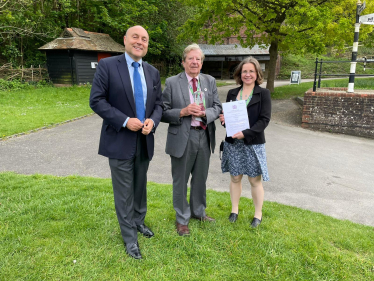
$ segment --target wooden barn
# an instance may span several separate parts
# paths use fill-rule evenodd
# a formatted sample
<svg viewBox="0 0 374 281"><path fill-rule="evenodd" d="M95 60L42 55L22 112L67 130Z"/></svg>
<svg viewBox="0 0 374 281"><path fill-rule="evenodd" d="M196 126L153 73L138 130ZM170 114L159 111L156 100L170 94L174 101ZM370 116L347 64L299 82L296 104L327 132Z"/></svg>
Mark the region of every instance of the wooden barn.
<svg viewBox="0 0 374 281"><path fill-rule="evenodd" d="M54 84L61 84L70 85L77 84L92 83L97 65L100 59L111 56L121 54L125 52L125 47L117 43L107 34L90 32L77 28L65 28L60 37L50 42L39 48L40 51L46 52L48 73L51 80Z"/></svg>
<svg viewBox="0 0 374 281"><path fill-rule="evenodd" d="M239 43L232 43L234 44L213 45L203 44L199 44L205 56L204 63L203 62L202 72L212 75L216 78L225 79L232 79L234 71L237 65L245 58L249 56L256 58L259 62L266 78L268 73L267 65L270 60L269 47L263 47L256 45L252 48L246 48L242 47ZM277 61L277 66L276 73L279 73L279 57Z"/></svg>

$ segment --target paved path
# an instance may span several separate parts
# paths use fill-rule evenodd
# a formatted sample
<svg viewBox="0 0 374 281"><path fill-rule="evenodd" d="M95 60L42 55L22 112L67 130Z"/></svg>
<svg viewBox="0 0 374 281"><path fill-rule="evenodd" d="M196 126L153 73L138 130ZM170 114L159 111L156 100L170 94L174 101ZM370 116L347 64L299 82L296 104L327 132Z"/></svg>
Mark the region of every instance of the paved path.
<svg viewBox="0 0 374 281"><path fill-rule="evenodd" d="M356 137L310 131L301 128L295 119L301 118L299 105L290 99L285 101L273 101L273 117L266 131L268 164L270 181L264 183L265 193L265 200L278 202L326 214L339 219L347 219L354 222L374 226L374 140ZM86 176L110 178L110 171L106 158L97 155L97 151L101 124L101 119L96 115L49 129L11 139L0 141L0 171L14 171L24 174L40 173L63 176L72 174ZM164 153L168 125L161 123L156 132L155 157L151 162L148 177L149 181L171 184L170 157ZM208 188L220 191L228 191L229 175L221 173L218 151L211 158ZM217 122L217 143L224 139L225 131ZM251 197L249 182L243 181L243 196ZM219 88L220 100L224 100L227 91L232 85Z"/></svg>

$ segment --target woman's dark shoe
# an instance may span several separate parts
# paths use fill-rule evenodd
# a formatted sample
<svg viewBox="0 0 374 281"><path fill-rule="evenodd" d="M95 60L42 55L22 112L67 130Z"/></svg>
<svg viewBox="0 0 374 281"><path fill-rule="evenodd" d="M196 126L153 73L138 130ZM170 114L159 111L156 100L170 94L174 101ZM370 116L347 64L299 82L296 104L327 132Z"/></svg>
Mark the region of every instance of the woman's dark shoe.
<svg viewBox="0 0 374 281"><path fill-rule="evenodd" d="M261 223L262 222L262 218L261 220L257 218L254 217L251 223L251 227L254 228L258 227Z"/></svg>
<svg viewBox="0 0 374 281"><path fill-rule="evenodd" d="M232 213L231 213L229 217L229 221L233 223L236 222L237 218L238 218L238 214Z"/></svg>

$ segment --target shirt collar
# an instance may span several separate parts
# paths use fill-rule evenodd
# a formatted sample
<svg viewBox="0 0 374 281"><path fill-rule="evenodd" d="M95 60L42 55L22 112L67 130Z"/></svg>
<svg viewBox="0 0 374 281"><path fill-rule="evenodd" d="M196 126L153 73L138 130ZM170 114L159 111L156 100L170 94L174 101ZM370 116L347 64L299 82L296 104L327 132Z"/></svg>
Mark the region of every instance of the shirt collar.
<svg viewBox="0 0 374 281"><path fill-rule="evenodd" d="M128 66L132 66L132 63L135 61L126 53L128 52L125 52L125 56ZM140 61L136 61L140 64L140 67L142 67L142 59L138 60Z"/></svg>
<svg viewBox="0 0 374 281"><path fill-rule="evenodd" d="M190 76L185 72L188 82L191 82L193 78L193 77ZM195 77L197 80L198 83L199 79L199 75L196 77Z"/></svg>

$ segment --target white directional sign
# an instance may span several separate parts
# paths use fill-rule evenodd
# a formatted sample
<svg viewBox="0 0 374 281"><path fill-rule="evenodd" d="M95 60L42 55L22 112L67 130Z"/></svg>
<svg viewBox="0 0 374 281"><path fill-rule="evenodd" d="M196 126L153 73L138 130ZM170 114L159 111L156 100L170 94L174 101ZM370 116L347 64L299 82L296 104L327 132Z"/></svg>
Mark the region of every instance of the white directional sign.
<svg viewBox="0 0 374 281"><path fill-rule="evenodd" d="M374 13L372 14L370 14L362 16L359 17L359 23L362 24L367 24L374 25Z"/></svg>

